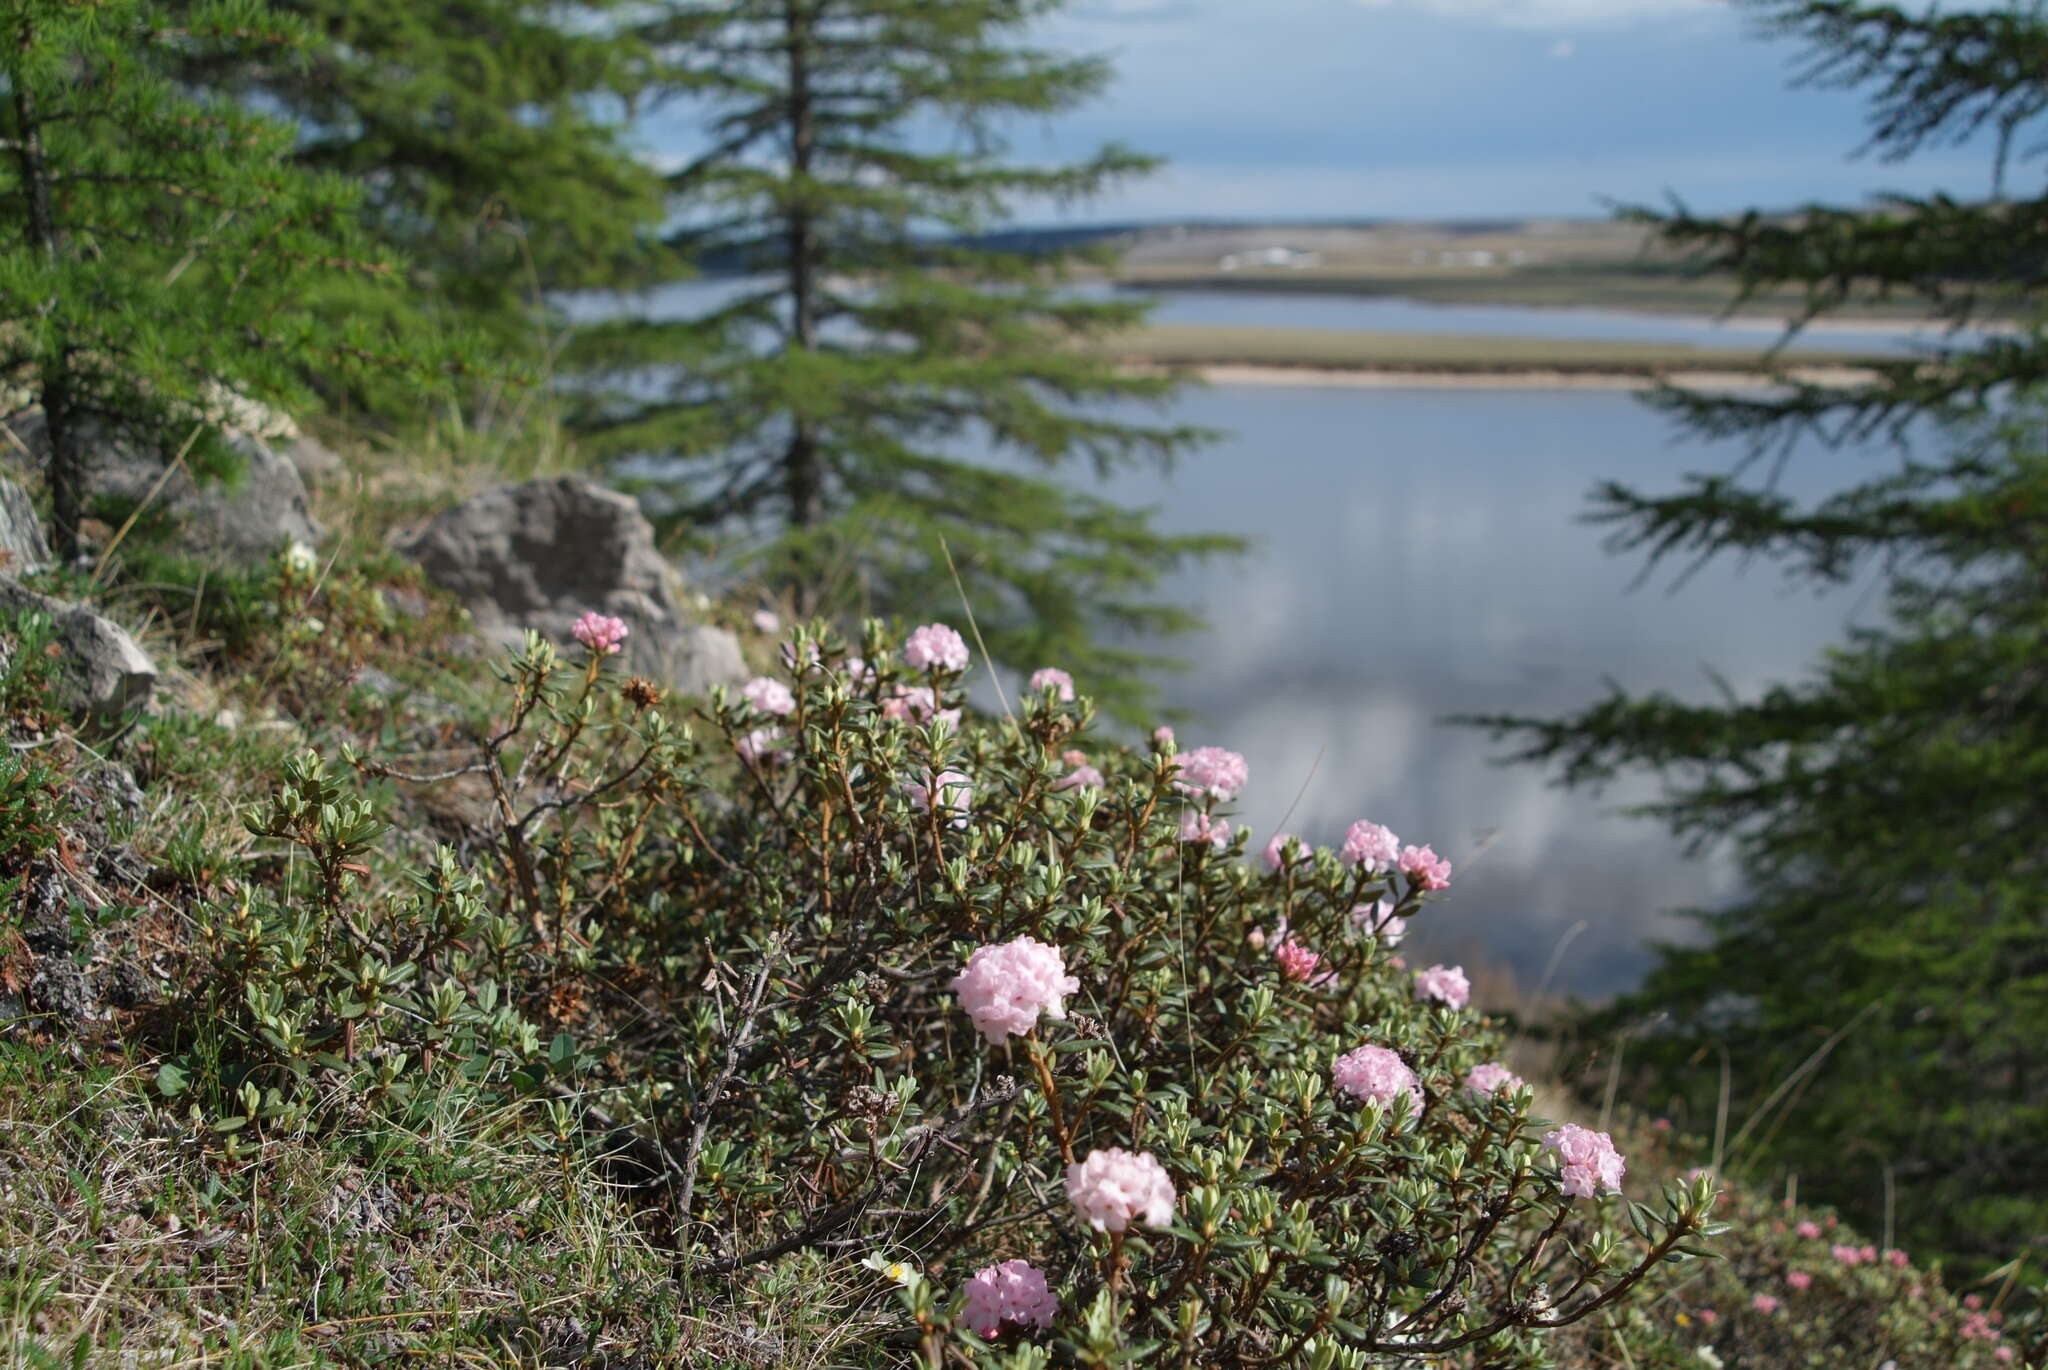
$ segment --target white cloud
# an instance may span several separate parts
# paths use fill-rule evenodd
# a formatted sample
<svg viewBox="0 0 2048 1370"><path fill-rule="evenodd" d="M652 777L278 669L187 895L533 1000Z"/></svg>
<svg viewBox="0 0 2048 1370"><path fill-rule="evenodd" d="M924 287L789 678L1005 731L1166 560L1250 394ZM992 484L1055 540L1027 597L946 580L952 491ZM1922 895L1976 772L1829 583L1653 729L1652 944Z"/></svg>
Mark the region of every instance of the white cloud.
<svg viewBox="0 0 2048 1370"><path fill-rule="evenodd" d="M1577 50L1575 42L1570 39L1559 39L1550 45L1546 52L1551 58L1561 60L1569 59L1575 56Z"/></svg>
<svg viewBox="0 0 2048 1370"><path fill-rule="evenodd" d="M1072 16L1078 19L1113 22L1146 21L1186 17L1196 11L1192 0L1089 0L1075 8Z"/></svg>
<svg viewBox="0 0 2048 1370"><path fill-rule="evenodd" d="M1634 20L1691 18L1725 6L1725 0L1353 0L1365 8L1404 8L1442 16L1474 19L1518 27L1547 27L1572 23L1592 23Z"/></svg>

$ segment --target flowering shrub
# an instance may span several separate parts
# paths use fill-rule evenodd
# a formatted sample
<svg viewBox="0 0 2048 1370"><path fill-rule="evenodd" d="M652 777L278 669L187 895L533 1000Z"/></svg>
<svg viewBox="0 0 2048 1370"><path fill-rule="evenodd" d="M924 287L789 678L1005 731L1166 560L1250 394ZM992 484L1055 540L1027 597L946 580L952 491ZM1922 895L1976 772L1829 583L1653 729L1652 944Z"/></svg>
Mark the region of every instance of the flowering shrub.
<svg viewBox="0 0 2048 1370"><path fill-rule="evenodd" d="M1450 865L1373 824L1354 827L1341 852L1290 843L1273 873L1256 868L1222 807L1253 782L1243 758L1216 745L1179 753L1170 732L1131 752L1089 737L1092 709L1048 677L1014 717L984 722L959 714L966 641L944 624L918 628L901 650L874 624L857 646L799 631L775 677L677 721L646 682L617 680L607 631L566 661L537 638L505 669L506 704L462 757L351 757L364 777L419 792L460 786L477 795L467 858L448 849L399 894L364 877L381 832L373 807L314 757L303 758L250 830L295 854L278 892L204 909L208 985L230 1040L184 1058L172 1083L221 1115L227 1137L295 1120L336 1081L395 1098L454 1078L542 1112L560 1143L604 1154L699 1288L792 1257L833 1262L896 1321L870 1348L878 1365L915 1346L929 1365L1368 1366L1399 1358L1541 1366L1549 1334L1621 1308L1651 1273L1700 1254L1714 1189L1705 1179L1613 1200L1623 1163L1606 1137L1531 1117L1532 1093L1494 1064L1502 1045L1455 969L1409 976L1391 951L1404 919L1431 917Z"/></svg>
<svg viewBox="0 0 2048 1370"><path fill-rule="evenodd" d="M1705 1367L1805 1370L1890 1366L1892 1370L1984 1370L2041 1364L2034 1332L2018 1327L2007 1303L2018 1305L2021 1286L1995 1282L1989 1295L1951 1293L1938 1272L1914 1267L1908 1253L1860 1240L1830 1217L1806 1217L1753 1191L1730 1185L1723 1194L1729 1230L1716 1244L1717 1260L1694 1263L1648 1281L1642 1297L1610 1318L1572 1329L1560 1357L1579 1365L1631 1364L1642 1370L1700 1370Z"/></svg>

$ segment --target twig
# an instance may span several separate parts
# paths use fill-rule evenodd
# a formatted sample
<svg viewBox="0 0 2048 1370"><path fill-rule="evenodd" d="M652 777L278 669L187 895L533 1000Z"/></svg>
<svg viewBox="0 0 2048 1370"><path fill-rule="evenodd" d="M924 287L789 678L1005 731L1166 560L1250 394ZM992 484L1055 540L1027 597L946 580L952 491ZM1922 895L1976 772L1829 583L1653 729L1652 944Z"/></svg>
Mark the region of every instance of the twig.
<svg viewBox="0 0 2048 1370"><path fill-rule="evenodd" d="M684 1173L677 1209L679 1221L688 1224L700 1158L714 1113L756 1030L765 988L774 965L781 958L782 948L779 937L772 941L755 976L745 1013L730 1039L720 1073L692 1108L692 1132L683 1163Z"/></svg>

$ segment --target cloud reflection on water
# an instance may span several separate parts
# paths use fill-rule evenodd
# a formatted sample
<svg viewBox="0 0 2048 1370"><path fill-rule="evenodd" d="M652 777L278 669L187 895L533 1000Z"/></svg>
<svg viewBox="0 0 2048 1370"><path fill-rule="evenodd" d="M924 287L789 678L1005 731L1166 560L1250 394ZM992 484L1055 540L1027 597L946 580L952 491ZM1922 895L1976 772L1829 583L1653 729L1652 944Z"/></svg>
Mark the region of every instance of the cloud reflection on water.
<svg viewBox="0 0 2048 1370"><path fill-rule="evenodd" d="M1352 819L1370 817L1458 862L1452 898L1415 928L1419 956L1483 947L1531 983L1573 922L1588 921L1555 979L1560 988L1596 995L1629 983L1647 963L1643 940L1684 938L1690 926L1665 911L1726 900L1738 885L1726 854L1693 861L1653 822L1618 817L1612 809L1655 796L1647 783L1618 785L1599 796L1555 790L1539 769L1492 765L1502 748L1477 731L1440 725L1449 713L1562 713L1600 698L1605 681L1699 698L1710 692L1709 667L1741 689L1800 674L1841 627L1857 597L1790 591L1770 568L1709 567L1674 595L1663 579L1631 592L1640 564L1607 555L1582 517L1593 481L1617 476L1653 489L1672 487L1683 470L1725 468L1741 450L1672 443L1667 422L1624 395L1603 393L1235 388L1198 392L1177 408L1176 419L1235 430L1227 443L1184 462L1171 477L1126 475L1109 488L1113 498L1159 506L1166 527L1248 533L1258 548L1249 562L1191 569L1167 591L1205 608L1211 629L1182 645L1193 669L1166 682L1166 702L1202 720L1180 730L1184 746L1215 742L1246 754L1254 777L1240 807L1262 842L1280 824L1314 842L1333 844ZM1817 450L1791 464L1789 488L1827 488L1858 455Z"/></svg>

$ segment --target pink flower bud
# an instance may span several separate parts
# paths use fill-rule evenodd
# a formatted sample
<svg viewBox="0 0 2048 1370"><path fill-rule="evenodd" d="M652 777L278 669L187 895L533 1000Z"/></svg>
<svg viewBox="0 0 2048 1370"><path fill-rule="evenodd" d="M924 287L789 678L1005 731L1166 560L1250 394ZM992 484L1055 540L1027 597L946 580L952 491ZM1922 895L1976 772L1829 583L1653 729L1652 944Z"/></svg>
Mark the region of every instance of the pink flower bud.
<svg viewBox="0 0 2048 1370"><path fill-rule="evenodd" d="M575 621L571 629L571 635L595 655L603 656L617 654L630 632L629 626L621 619L587 611Z"/></svg>
<svg viewBox="0 0 2048 1370"><path fill-rule="evenodd" d="M1034 694L1053 689L1059 702L1072 702L1075 698L1075 686L1072 678L1066 671L1051 667L1045 667L1033 673L1029 680L1029 688Z"/></svg>

